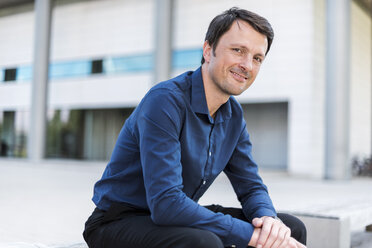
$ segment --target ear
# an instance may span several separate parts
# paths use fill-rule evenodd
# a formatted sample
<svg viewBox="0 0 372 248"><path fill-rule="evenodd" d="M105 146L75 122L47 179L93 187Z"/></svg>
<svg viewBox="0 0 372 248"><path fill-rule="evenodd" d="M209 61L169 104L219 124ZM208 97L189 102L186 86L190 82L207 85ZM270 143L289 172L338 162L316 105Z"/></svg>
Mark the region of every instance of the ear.
<svg viewBox="0 0 372 248"><path fill-rule="evenodd" d="M209 63L212 51L212 47L210 46L208 41L206 40L203 45L203 55L205 62Z"/></svg>

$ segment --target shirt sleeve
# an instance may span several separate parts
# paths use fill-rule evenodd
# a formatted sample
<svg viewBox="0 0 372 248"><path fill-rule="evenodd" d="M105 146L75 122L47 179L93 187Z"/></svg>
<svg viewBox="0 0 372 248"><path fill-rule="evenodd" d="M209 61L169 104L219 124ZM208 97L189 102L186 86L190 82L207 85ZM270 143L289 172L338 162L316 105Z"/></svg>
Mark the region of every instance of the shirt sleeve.
<svg viewBox="0 0 372 248"><path fill-rule="evenodd" d="M244 127L240 136L238 143L228 164L224 171L231 182L238 199L241 203L243 209L243 213L250 222L253 218L265 216L276 216L276 212L268 193L267 189L258 173L258 166L254 161L251 153L252 149L252 145L249 138L249 135L244 121Z"/></svg>
<svg viewBox="0 0 372 248"><path fill-rule="evenodd" d="M138 135L138 139L140 147L140 155L146 192L147 203L151 213L151 217L155 224L160 225L170 225L192 227L211 231L220 237L225 246L234 244L238 247L247 247L254 229L250 223L233 218L229 215L224 215L220 213L215 213L201 206L188 197L182 190L183 188L180 142L178 138L182 128L183 123L184 103L179 99L183 96L178 96L174 93L168 90L162 89L152 91L147 95L142 103L139 116L137 123Z"/></svg>

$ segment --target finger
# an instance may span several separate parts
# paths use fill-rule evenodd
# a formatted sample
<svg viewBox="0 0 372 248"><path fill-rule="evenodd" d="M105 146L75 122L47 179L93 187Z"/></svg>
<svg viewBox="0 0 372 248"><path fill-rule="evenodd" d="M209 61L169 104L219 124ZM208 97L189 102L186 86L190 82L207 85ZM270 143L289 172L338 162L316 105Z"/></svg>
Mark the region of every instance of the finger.
<svg viewBox="0 0 372 248"><path fill-rule="evenodd" d="M284 228L286 229L283 229L283 238L282 243L277 247L280 248L286 248L288 245L290 238L290 236L291 232L289 228ZM281 235L282 233L278 234Z"/></svg>
<svg viewBox="0 0 372 248"><path fill-rule="evenodd" d="M285 228L281 228L278 233L277 238L273 244L272 243L272 248L280 248L278 247L282 248L286 246L284 245L288 243L288 238L286 241L285 237L286 239L286 235L287 229Z"/></svg>
<svg viewBox="0 0 372 248"><path fill-rule="evenodd" d="M306 246L299 242L295 240L297 246L295 247L298 248L306 248Z"/></svg>
<svg viewBox="0 0 372 248"><path fill-rule="evenodd" d="M266 248L277 248L277 246L273 246L274 242L276 242L277 238L278 238L279 230L279 226L274 224L271 229L271 231L263 247Z"/></svg>
<svg viewBox="0 0 372 248"><path fill-rule="evenodd" d="M292 238L291 237L288 243L288 246L286 247L291 248L300 248L297 246L297 242Z"/></svg>
<svg viewBox="0 0 372 248"><path fill-rule="evenodd" d="M260 218L254 218L252 221L253 226L256 227L261 227L263 223L263 220Z"/></svg>
<svg viewBox="0 0 372 248"><path fill-rule="evenodd" d="M257 248L262 248L266 242L267 239L270 234L274 219L270 218L267 218L263 219L263 223L261 228L261 232L259 238L257 242Z"/></svg>

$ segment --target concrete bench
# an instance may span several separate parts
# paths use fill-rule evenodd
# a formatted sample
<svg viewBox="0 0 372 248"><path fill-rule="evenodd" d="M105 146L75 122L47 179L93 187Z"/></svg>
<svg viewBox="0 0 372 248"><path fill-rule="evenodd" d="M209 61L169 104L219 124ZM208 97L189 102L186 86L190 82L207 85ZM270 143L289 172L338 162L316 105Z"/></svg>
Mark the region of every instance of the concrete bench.
<svg viewBox="0 0 372 248"><path fill-rule="evenodd" d="M301 219L307 227L308 231L308 248L318 248L322 247L331 248L350 248L352 232L365 230L367 226L372 225L372 205L369 203L360 203L338 204L335 201L334 205L329 205L319 206L311 210L298 212L293 211L289 212Z"/></svg>

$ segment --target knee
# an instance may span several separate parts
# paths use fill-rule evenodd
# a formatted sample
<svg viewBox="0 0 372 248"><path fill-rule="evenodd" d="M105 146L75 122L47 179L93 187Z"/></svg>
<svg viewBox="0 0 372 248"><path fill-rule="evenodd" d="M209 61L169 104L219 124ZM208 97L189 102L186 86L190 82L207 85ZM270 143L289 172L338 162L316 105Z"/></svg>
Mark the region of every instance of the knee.
<svg viewBox="0 0 372 248"><path fill-rule="evenodd" d="M198 232L193 234L189 235L183 237L183 241L179 243L183 243L182 247L189 248L189 247L198 248L223 248L224 246L220 238L215 234L209 231L202 230L198 230Z"/></svg>
<svg viewBox="0 0 372 248"><path fill-rule="evenodd" d="M307 232L305 224L299 219L296 217L292 215L280 213L280 215L278 212L278 217L282 220L284 224L288 226L291 230L291 236L301 243L304 244L306 244Z"/></svg>
<svg viewBox="0 0 372 248"><path fill-rule="evenodd" d="M307 232L305 224L299 219L295 217L293 217L297 219L296 227L294 229L292 233L292 236L297 240L302 243L306 245Z"/></svg>

